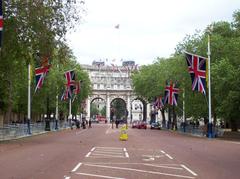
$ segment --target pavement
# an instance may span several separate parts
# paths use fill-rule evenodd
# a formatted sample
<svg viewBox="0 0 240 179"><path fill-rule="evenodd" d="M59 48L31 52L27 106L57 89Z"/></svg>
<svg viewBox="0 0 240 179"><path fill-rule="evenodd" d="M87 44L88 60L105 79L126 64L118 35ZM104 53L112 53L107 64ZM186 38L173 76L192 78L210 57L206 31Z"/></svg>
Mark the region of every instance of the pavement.
<svg viewBox="0 0 240 179"><path fill-rule="evenodd" d="M229 140L234 141L240 141L240 132L237 132L225 131L223 135L224 136L219 137L219 139Z"/></svg>

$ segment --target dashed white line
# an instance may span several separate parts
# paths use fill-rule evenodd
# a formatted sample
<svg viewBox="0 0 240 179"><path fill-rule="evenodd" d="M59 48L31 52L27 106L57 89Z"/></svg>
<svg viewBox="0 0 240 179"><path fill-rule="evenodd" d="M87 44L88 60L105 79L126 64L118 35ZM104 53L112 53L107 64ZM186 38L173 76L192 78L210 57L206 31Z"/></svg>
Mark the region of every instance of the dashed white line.
<svg viewBox="0 0 240 179"><path fill-rule="evenodd" d="M165 154L168 158L172 160L174 158L169 155L169 154Z"/></svg>
<svg viewBox="0 0 240 179"><path fill-rule="evenodd" d="M165 168L179 170L183 170L183 168L178 167L174 167L161 165L147 164L144 163L143 165L147 166L151 166L159 168Z"/></svg>
<svg viewBox="0 0 240 179"><path fill-rule="evenodd" d="M100 175L93 174L85 173L76 173L76 174L88 176L92 176L101 178L114 179L126 179L124 178L115 177Z"/></svg>
<svg viewBox="0 0 240 179"><path fill-rule="evenodd" d="M95 148L94 146L91 150L91 152L95 150Z"/></svg>
<svg viewBox="0 0 240 179"><path fill-rule="evenodd" d="M92 153L91 156L98 156L111 157L120 158L124 158L124 156L120 155L110 155L104 154ZM89 155L90 155L90 154L89 153Z"/></svg>
<svg viewBox="0 0 240 179"><path fill-rule="evenodd" d="M82 164L83 163L78 163L72 171L73 172L75 172Z"/></svg>
<svg viewBox="0 0 240 179"><path fill-rule="evenodd" d="M90 151L85 157L89 157L91 153Z"/></svg>
<svg viewBox="0 0 240 179"><path fill-rule="evenodd" d="M174 158L172 157L164 151L162 150L161 149L161 153L165 154L168 158L172 160Z"/></svg>
<svg viewBox="0 0 240 179"><path fill-rule="evenodd" d="M64 176L64 179L70 179L72 177L66 176Z"/></svg>
<svg viewBox="0 0 240 179"><path fill-rule="evenodd" d="M197 176L197 174L184 165L181 165L182 167L192 174L192 175Z"/></svg>
<svg viewBox="0 0 240 179"><path fill-rule="evenodd" d="M126 148L123 148L124 153L125 151L125 155L128 159L129 158L129 154L127 152Z"/></svg>

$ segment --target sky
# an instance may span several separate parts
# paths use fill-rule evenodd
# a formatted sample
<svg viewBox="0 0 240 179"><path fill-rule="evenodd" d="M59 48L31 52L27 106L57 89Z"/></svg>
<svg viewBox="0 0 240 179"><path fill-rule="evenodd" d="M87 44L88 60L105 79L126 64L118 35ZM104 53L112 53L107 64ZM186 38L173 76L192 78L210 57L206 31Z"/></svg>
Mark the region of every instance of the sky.
<svg viewBox="0 0 240 179"><path fill-rule="evenodd" d="M72 50L77 60L81 64L92 64L93 61L104 61L108 66L112 63L116 65L121 65L122 61L134 60L137 65L146 65L151 64L155 61L157 57L169 58L174 52L176 45L183 40L186 35L193 35L198 30L203 31L207 26L213 22L222 21L232 22L232 18L233 12L240 9L240 0L85 0L83 6L86 12L78 15L82 17L82 22L77 25L74 31L68 32L67 37L67 43Z"/></svg>

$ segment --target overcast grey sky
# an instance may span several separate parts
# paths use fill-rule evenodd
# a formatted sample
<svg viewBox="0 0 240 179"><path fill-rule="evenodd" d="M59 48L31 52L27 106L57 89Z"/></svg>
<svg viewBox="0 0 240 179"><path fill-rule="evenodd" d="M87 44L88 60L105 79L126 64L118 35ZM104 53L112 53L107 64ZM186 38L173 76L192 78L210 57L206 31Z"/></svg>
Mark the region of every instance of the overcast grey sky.
<svg viewBox="0 0 240 179"><path fill-rule="evenodd" d="M240 0L85 0L84 8L86 9L86 13L83 17L83 22L77 26L75 31L68 33L67 37L69 45L80 64L91 64L93 60L100 60L104 61L108 59L107 64L113 63L119 65L121 64L121 59L126 60L134 60L138 65L150 64L158 57L168 57L173 53L176 46L188 34L192 35L197 30L204 30L210 23L218 21L232 21L232 15L235 10L240 9ZM119 28L114 27L119 24Z"/></svg>

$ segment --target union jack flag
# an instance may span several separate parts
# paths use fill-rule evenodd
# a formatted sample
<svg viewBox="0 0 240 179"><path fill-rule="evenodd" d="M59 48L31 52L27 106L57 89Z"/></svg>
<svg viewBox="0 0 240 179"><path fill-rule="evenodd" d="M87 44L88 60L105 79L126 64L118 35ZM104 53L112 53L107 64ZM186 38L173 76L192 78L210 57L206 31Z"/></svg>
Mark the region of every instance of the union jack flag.
<svg viewBox="0 0 240 179"><path fill-rule="evenodd" d="M44 66L37 68L35 68L35 73L36 85L35 92L42 87L44 79L45 79L45 77L49 71L49 69L51 65L46 65L48 66Z"/></svg>
<svg viewBox="0 0 240 179"><path fill-rule="evenodd" d="M3 19L2 6L2 0L0 0L0 47L1 49L2 42L2 38L3 24Z"/></svg>
<svg viewBox="0 0 240 179"><path fill-rule="evenodd" d="M206 61L207 59L203 57L198 56L193 54L186 53L186 59L188 67L188 70L190 74L192 82L192 90L194 91L198 91L204 94L205 96L206 92Z"/></svg>
<svg viewBox="0 0 240 179"><path fill-rule="evenodd" d="M72 90L72 92L75 87L75 74L73 70L69 70L71 71L64 72L66 73L64 74L67 81L66 86L71 88Z"/></svg>
<svg viewBox="0 0 240 179"><path fill-rule="evenodd" d="M177 102L179 90L180 89L176 87L176 84L173 84L171 81L169 85L168 83L165 88L165 95L164 104L168 104L177 106Z"/></svg>
<svg viewBox="0 0 240 179"><path fill-rule="evenodd" d="M66 87L61 97L61 101L65 100L70 99L72 95L72 90L71 92L70 88Z"/></svg>
<svg viewBox="0 0 240 179"><path fill-rule="evenodd" d="M61 100L65 100L71 98L75 88L76 88L75 78L75 74L73 70L72 70L65 72L65 74L64 75L67 81L66 86L66 88L61 98Z"/></svg>
<svg viewBox="0 0 240 179"><path fill-rule="evenodd" d="M154 103L154 107L158 109L159 109L163 108L164 104L164 101L162 97L160 96L158 97L157 97Z"/></svg>
<svg viewBox="0 0 240 179"><path fill-rule="evenodd" d="M79 94L81 90L81 85L82 81L81 80L75 83L75 87L74 91L73 91L75 95L74 94L73 102L76 98L77 94Z"/></svg>

